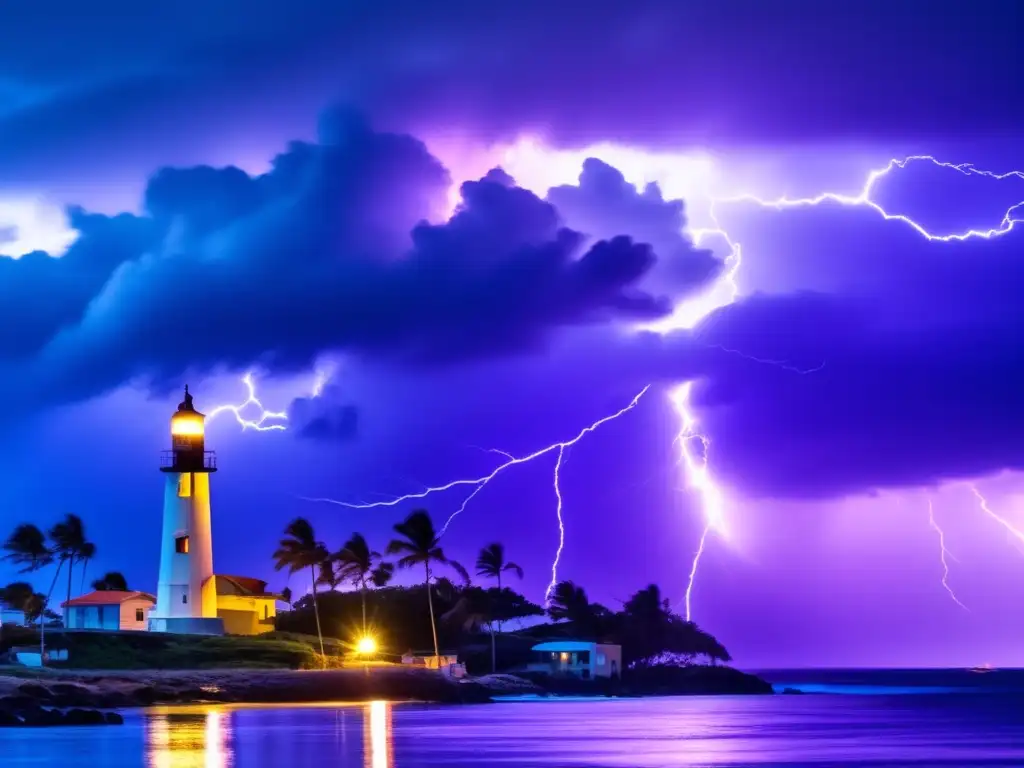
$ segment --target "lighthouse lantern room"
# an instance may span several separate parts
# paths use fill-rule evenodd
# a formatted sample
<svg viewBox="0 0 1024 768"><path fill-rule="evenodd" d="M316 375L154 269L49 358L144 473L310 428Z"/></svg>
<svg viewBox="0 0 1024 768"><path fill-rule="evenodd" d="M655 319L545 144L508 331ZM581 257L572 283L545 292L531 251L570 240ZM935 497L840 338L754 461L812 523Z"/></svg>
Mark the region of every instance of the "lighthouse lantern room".
<svg viewBox="0 0 1024 768"><path fill-rule="evenodd" d="M224 634L223 620L218 618L216 580L213 569L210 496L210 477L217 470L215 453L205 450L205 416L194 408L192 396L186 385L184 398L171 418L172 449L162 454L160 471L165 474L162 535L157 600L149 621L151 631L197 634Z"/></svg>

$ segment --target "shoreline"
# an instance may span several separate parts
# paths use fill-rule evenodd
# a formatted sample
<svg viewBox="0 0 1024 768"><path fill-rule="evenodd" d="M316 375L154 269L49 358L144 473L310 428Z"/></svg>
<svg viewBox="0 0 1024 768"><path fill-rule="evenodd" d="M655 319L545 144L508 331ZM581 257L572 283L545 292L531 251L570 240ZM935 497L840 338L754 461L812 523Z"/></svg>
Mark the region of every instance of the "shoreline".
<svg viewBox="0 0 1024 768"><path fill-rule="evenodd" d="M435 671L397 666L374 666L331 670L236 669L99 671L13 668L0 670L0 711L16 714L41 708L113 710L161 705L224 704L300 704L381 700L441 704L488 703L507 695L638 697L656 695L772 694L771 685L759 678L727 667L678 669L669 674L653 669L624 681L549 680L501 674L455 681Z"/></svg>

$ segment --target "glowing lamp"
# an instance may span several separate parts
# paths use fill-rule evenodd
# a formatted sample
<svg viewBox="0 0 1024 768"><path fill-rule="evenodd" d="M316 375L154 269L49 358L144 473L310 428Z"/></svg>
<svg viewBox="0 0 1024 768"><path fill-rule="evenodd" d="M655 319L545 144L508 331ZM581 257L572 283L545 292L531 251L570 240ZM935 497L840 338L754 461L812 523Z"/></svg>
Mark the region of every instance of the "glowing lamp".
<svg viewBox="0 0 1024 768"><path fill-rule="evenodd" d="M204 435L204 422L202 416L197 413L192 414L185 412L179 412L172 418L171 429L172 436L181 437L198 437Z"/></svg>
<svg viewBox="0 0 1024 768"><path fill-rule="evenodd" d="M372 654L376 652L378 647L375 639L369 636L365 636L360 638L356 646L357 653L364 655Z"/></svg>

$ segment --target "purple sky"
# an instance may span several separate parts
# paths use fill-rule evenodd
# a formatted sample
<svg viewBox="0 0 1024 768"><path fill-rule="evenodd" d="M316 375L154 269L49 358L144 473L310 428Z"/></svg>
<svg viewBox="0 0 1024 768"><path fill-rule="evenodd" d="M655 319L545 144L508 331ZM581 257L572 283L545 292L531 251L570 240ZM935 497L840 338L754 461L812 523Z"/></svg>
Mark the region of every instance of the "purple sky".
<svg viewBox="0 0 1024 768"><path fill-rule="evenodd" d="M488 448L527 455L621 409L650 384L635 408L567 449L559 476L566 536L558 572L610 607L653 580L681 605L704 526L712 522L692 591L692 618L724 641L741 666L1024 664L1024 619L1013 587L1024 574L1023 499L1022 235L1008 224L1024 214L1024 180L919 160L891 168L863 194L870 172L915 153L1002 173L1020 167L1021 73L1013 38L1016 2L849 3L595 2L586 15L551 3L460 2L292 3L179 2L167 11L107 0L89 6L59 2L18 8L0 57L0 254L0 395L9 403L0 474L0 524L51 523L69 510L83 516L100 554L89 570L121 569L134 587L155 589L162 486L156 469L180 386L188 380L201 410L246 400L242 374L252 370L265 406L289 413L287 431L245 431L226 413L210 422L208 441L221 460L213 491L216 570L282 580L269 557L287 520L304 514L332 548L358 529L383 548L392 524L419 503L443 522L474 489L467 485L414 502L361 510L301 500L304 496L370 503L489 473L505 460ZM526 569L525 592L542 600L558 543L553 452L499 474L452 524L444 546L463 562L495 539ZM688 476L680 452L679 386L686 382L693 431L708 438L707 473ZM948 584L967 611L944 588L939 532L929 524L929 498L947 548ZM746 196L814 202L766 206ZM704 455L694 437L684 443L697 464ZM975 485L1005 525L979 507ZM61 13L73 38L49 23ZM928 239L975 230L963 240Z"/></svg>

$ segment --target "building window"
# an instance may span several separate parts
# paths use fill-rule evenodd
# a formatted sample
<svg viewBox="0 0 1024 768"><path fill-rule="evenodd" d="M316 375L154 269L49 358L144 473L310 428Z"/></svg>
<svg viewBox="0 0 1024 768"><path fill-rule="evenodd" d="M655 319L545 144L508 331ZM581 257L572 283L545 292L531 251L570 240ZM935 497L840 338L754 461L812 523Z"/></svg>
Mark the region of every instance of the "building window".
<svg viewBox="0 0 1024 768"><path fill-rule="evenodd" d="M182 603L187 605L188 601L188 597L187 593L183 593L182 596Z"/></svg>
<svg viewBox="0 0 1024 768"><path fill-rule="evenodd" d="M189 537L186 535L175 537L175 552L181 554L189 554Z"/></svg>
<svg viewBox="0 0 1024 768"><path fill-rule="evenodd" d="M135 615L135 619L137 623L142 623L145 619L144 610L140 608L136 610Z"/></svg>
<svg viewBox="0 0 1024 768"><path fill-rule="evenodd" d="M178 497L183 498L191 497L192 493L192 473L184 473L179 476L178 485Z"/></svg>

